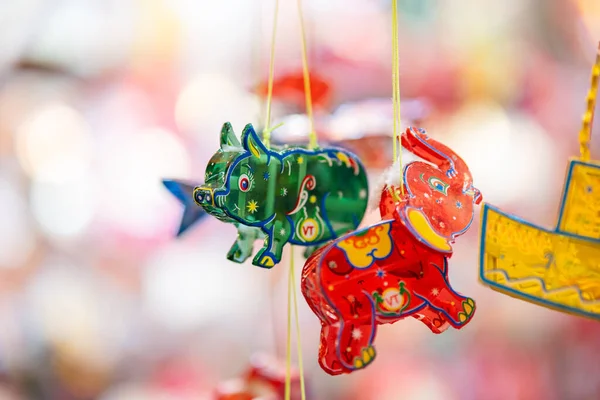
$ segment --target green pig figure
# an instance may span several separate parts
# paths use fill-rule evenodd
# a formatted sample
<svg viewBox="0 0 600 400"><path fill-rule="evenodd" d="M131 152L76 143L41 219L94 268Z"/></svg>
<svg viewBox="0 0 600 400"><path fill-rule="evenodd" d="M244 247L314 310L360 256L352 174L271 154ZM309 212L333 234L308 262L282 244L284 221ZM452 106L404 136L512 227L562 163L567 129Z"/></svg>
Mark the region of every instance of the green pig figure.
<svg viewBox="0 0 600 400"><path fill-rule="evenodd" d="M307 247L311 251L322 244L357 228L365 213L368 201L368 183L366 171L356 156L345 150L334 148L323 148L312 150L300 147L268 149L261 141L251 124L246 125L241 136L241 145L236 137L230 123L225 123L221 131L220 148L207 165L204 184L195 188L193 194L195 202L207 212L222 221L235 224L238 230L238 237L227 256L229 260L241 263L252 255L254 240L264 238L264 245L253 259L253 264L265 268L270 268L281 261L283 247L288 243Z"/></svg>

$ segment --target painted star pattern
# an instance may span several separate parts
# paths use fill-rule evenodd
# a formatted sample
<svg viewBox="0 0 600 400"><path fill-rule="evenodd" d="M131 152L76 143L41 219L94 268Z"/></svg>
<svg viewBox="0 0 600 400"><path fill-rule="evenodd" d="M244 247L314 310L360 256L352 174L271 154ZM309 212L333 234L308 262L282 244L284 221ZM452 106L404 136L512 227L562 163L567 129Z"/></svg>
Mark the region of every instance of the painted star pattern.
<svg viewBox="0 0 600 400"><path fill-rule="evenodd" d="M360 339L362 337L362 333L360 329L359 328L355 328L352 332L352 338L356 340Z"/></svg>
<svg viewBox="0 0 600 400"><path fill-rule="evenodd" d="M283 187L285 188L281 188L281 196L285 196L283 197L287 196L288 192L287 188Z"/></svg>
<svg viewBox="0 0 600 400"><path fill-rule="evenodd" d="M376 272L376 276L379 278L383 279L385 277L386 273L382 268L378 268Z"/></svg>
<svg viewBox="0 0 600 400"><path fill-rule="evenodd" d="M284 236L286 235L286 230L283 228L281 228L279 232L279 235L283 237Z"/></svg>
<svg viewBox="0 0 600 400"><path fill-rule="evenodd" d="M248 212L252 213L252 214L256 212L257 211L259 207L256 201L252 200L250 200L247 205Z"/></svg>
<svg viewBox="0 0 600 400"><path fill-rule="evenodd" d="M270 176L269 172L264 172L263 177L263 178L266 182L268 180Z"/></svg>

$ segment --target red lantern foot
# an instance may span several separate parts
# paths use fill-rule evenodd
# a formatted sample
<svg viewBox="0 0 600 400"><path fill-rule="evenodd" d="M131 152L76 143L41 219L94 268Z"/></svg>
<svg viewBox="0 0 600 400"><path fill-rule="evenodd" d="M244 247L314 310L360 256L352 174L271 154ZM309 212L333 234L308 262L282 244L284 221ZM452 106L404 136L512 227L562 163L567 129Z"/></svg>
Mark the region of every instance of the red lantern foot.
<svg viewBox="0 0 600 400"><path fill-rule="evenodd" d="M216 400L283 400L285 393L286 366L277 360L264 355L257 355L252 358L250 368L246 374L244 379L236 379L222 383L217 389L216 394ZM299 376L298 371L292 368L291 375L291 400L299 400L301 397Z"/></svg>
<svg viewBox="0 0 600 400"><path fill-rule="evenodd" d="M449 148L427 137L424 131L410 128L402 136L402 146L438 167L419 161L408 164L403 171L403 192L393 186L383 188L380 206L383 221L339 238L315 252L305 263L302 278L302 291L313 312L319 317L322 323L319 363L326 372L332 375L347 373L366 367L374 360L376 354L374 346L377 325L394 322L409 316L419 319L434 333L441 333L450 326L460 329L470 321L475 311L475 302L453 290L448 281L448 259L451 255L454 239L466 231L472 222L474 205L481 201L481 194L472 185L471 175L465 163Z"/></svg>

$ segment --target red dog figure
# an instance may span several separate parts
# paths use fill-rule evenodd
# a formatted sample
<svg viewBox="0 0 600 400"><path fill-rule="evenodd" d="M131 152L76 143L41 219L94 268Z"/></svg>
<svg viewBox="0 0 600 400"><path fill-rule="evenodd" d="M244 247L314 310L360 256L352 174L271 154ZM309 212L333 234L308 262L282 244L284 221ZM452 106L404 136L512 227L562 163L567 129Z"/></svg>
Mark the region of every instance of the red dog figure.
<svg viewBox="0 0 600 400"><path fill-rule="evenodd" d="M434 333L441 333L451 326L459 330L470 321L475 311L475 302L453 290L448 281L447 264L452 252L451 243L469 228L474 216L474 204L479 204L482 199L479 191L473 187L471 174L466 164L451 149L428 137L423 129L409 128L401 137L402 146L428 162L414 161L405 166L402 180L403 192L392 184L383 188L380 204L381 222L338 238L315 252L307 261L303 270L301 287L307 302L322 324L319 360L321 367L332 376L367 367L375 358L374 342L377 325L394 322L409 316L419 319Z"/></svg>

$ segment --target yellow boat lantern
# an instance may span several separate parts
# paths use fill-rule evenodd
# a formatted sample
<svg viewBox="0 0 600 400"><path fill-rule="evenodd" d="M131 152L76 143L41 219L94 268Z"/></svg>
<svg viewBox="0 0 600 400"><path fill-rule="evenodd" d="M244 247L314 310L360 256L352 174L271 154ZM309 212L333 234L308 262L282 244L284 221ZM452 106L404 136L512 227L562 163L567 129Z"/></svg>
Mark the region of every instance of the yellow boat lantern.
<svg viewBox="0 0 600 400"><path fill-rule="evenodd" d="M557 227L553 230L549 230L504 212L488 203L482 206L480 254L480 281L492 289L522 300L567 313L600 320L600 161L590 161L589 145L600 70L600 50L599 46L587 101L587 108L579 138L581 146L581 157L569 161L559 213Z"/></svg>

